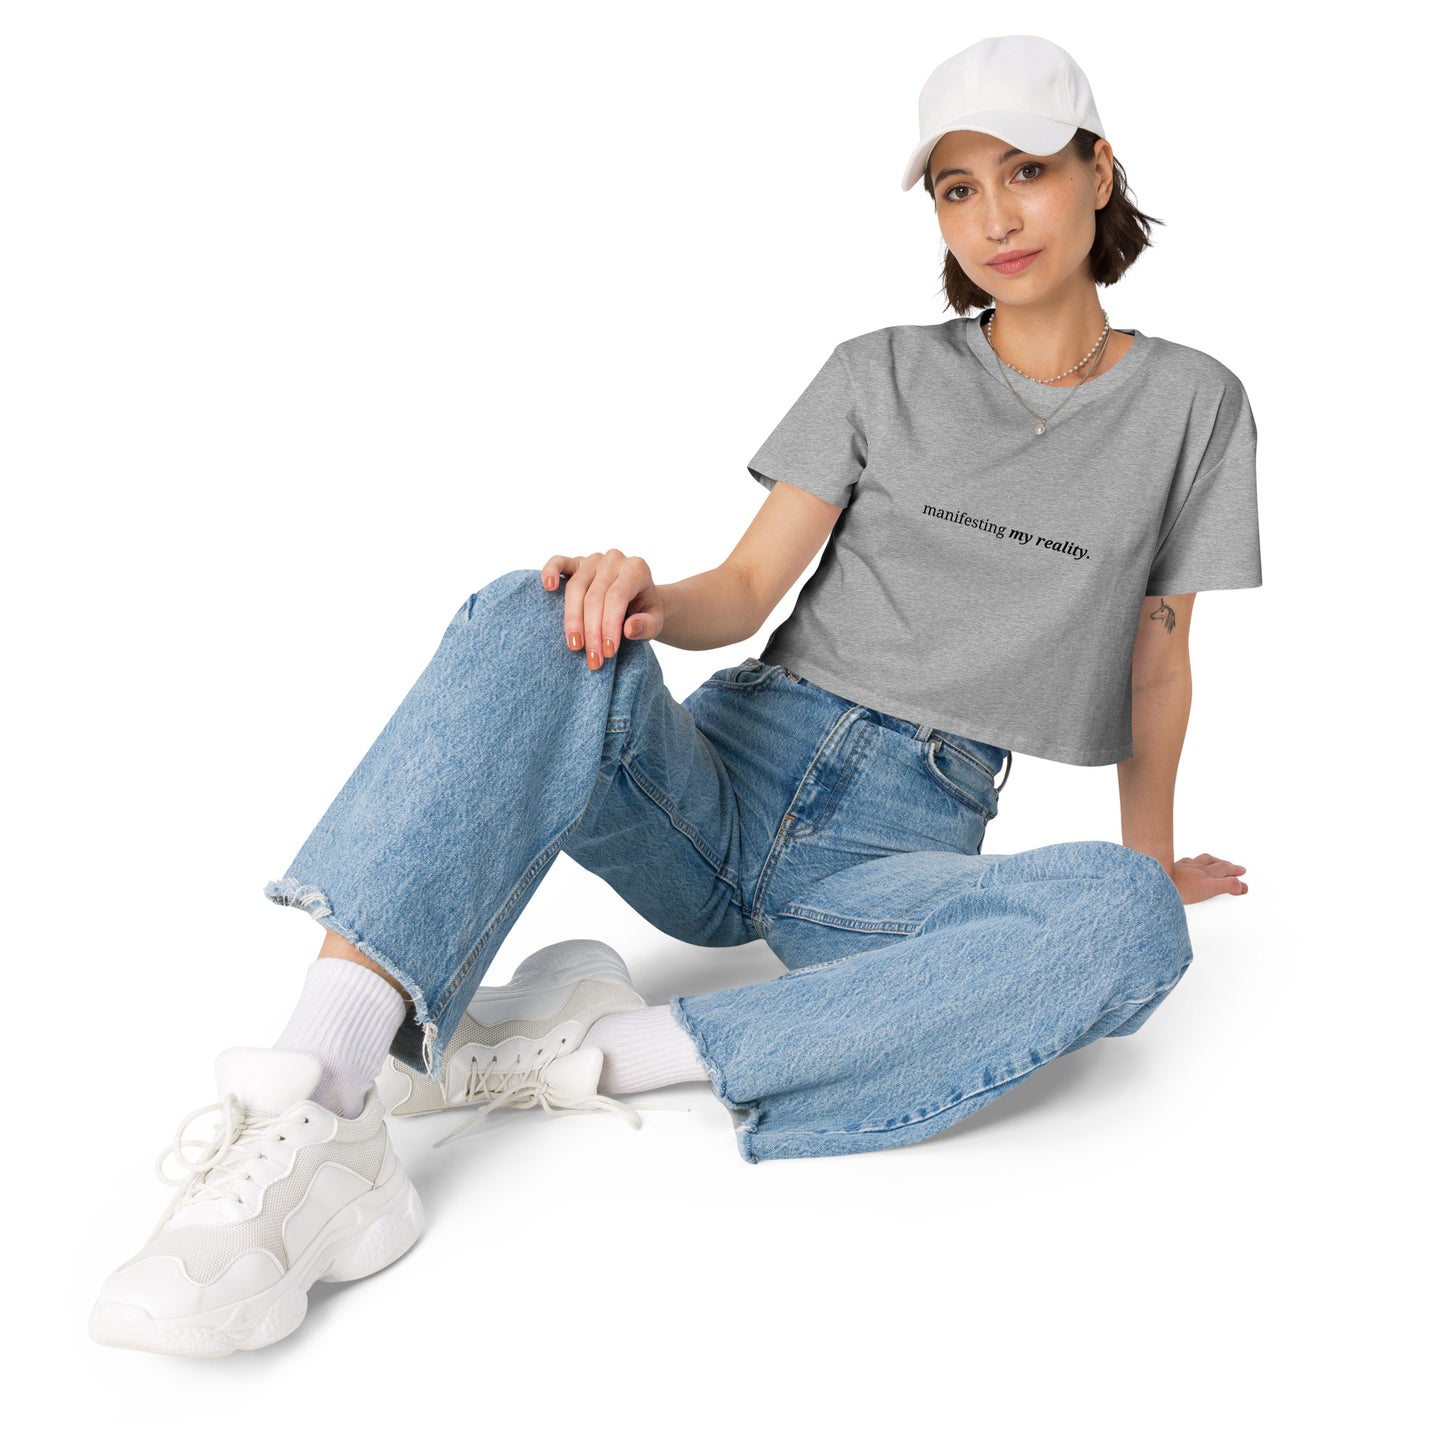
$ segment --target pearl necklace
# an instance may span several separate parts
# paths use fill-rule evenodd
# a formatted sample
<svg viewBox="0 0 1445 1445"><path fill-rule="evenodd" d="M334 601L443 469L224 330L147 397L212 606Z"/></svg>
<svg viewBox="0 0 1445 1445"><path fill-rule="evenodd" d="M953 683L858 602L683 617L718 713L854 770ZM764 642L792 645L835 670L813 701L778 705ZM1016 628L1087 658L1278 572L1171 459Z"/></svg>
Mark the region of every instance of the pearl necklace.
<svg viewBox="0 0 1445 1445"><path fill-rule="evenodd" d="M1080 383L1069 389L1069 395L1046 418L1033 411L1018 393L1002 368L1006 366L1027 379L1042 384L1049 384L1032 377L1003 360L993 343L992 328L996 313L994 307L984 328L989 344L1000 366L1000 373L1014 396L1038 422L1033 431L1034 436L1045 435L1046 422L1053 419L1072 396L1072 392L1085 383L1104 353L1111 330L1106 312L1104 328L1090 352L1078 363L1049 381L1058 381L1087 365L1088 369Z"/></svg>

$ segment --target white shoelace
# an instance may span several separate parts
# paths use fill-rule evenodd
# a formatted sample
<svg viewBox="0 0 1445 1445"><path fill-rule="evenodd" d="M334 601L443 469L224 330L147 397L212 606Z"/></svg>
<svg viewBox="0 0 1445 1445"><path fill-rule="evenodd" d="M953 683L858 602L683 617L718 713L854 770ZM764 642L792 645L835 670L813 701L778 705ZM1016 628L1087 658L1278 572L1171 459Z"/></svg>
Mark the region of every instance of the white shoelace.
<svg viewBox="0 0 1445 1445"><path fill-rule="evenodd" d="M245 1168L258 1158L263 1143L285 1139L284 1129L290 1122L304 1122L305 1103L281 1115L252 1118L248 1123L243 1104L233 1092L222 1099L191 1112L179 1124L173 1142L156 1159L156 1175L161 1182L179 1187L175 1203L228 1198L244 1203L235 1181L246 1177ZM186 1129L198 1116L220 1109L222 1116L210 1141L183 1138ZM166 1172L165 1166L173 1155L184 1172L179 1180ZM199 1154L187 1155L186 1149L199 1149Z"/></svg>
<svg viewBox="0 0 1445 1445"><path fill-rule="evenodd" d="M556 1099L551 1085L540 1075L552 1059L523 1068L520 1055L513 1066L493 1069L498 1060L495 1055L484 1068L475 1056L470 1061L463 1092L468 1103L487 1100L469 1120L434 1142L433 1147L438 1147L475 1127L486 1114L497 1108L525 1108L540 1104L547 1113L614 1111L626 1117L634 1129L641 1129L642 1123L638 1109L605 1095L594 1094L575 1099ZM665 1106L639 1106L647 1111L690 1112Z"/></svg>

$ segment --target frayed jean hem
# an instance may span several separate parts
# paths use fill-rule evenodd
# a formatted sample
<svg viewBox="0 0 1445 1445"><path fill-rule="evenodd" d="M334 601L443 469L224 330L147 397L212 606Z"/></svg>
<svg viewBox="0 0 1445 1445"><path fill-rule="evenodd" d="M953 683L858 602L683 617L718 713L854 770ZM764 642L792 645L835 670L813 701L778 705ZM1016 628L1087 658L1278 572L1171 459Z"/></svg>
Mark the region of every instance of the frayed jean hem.
<svg viewBox="0 0 1445 1445"><path fill-rule="evenodd" d="M357 930L336 917L325 892L294 877L288 876L264 885L265 896L276 905L298 908L347 941L388 973L407 993L411 1006L410 1014L403 1022L392 1045L392 1051L401 1061L434 1077L440 1076L440 1060L434 1057L433 1043L437 1035L437 1024L421 986L408 972L360 936Z"/></svg>
<svg viewBox="0 0 1445 1445"><path fill-rule="evenodd" d="M762 1101L734 1099L722 1067L711 1055L699 1022L689 1013L685 996L671 999L672 1014L687 1032L705 1066L718 1097L734 1113L736 1142L742 1159L755 1164L767 1159L823 1157L876 1151L916 1144L943 1132L1002 1096L1052 1061L1105 1037L1125 1037L1137 1031L1178 984L1189 966L1187 962L1148 994L1114 1002L1089 1031L1067 1043L1057 1042L1050 1049L1031 1051L1028 1061L983 1071L984 1085L968 1093L960 1091L932 1108L924 1107L904 1117L816 1130L784 1126L761 1128L766 1113Z"/></svg>
<svg viewBox="0 0 1445 1445"><path fill-rule="evenodd" d="M688 1035L707 1071L714 1091L719 1099L733 1113L736 1144L743 1161L756 1164L761 1161L753 1148L762 1112L760 1104L755 1101L737 1101L732 1097L722 1068L711 1055L707 1042L697 1021L688 1010L684 996L674 996L670 1001L670 1008L674 1018Z"/></svg>

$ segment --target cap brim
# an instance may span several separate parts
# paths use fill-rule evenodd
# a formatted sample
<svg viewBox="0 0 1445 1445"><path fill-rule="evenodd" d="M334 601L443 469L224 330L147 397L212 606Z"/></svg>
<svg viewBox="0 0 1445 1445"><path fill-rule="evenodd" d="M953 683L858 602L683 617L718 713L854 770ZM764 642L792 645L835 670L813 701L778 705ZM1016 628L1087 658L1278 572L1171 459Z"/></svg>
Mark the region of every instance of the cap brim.
<svg viewBox="0 0 1445 1445"><path fill-rule="evenodd" d="M1050 120L1032 114L1006 111L976 112L956 118L919 143L910 156L902 183L902 190L910 190L924 175L932 150L944 135L957 130L971 130L994 136L1021 150L1040 155L1053 155L1067 145L1078 127L1074 123Z"/></svg>

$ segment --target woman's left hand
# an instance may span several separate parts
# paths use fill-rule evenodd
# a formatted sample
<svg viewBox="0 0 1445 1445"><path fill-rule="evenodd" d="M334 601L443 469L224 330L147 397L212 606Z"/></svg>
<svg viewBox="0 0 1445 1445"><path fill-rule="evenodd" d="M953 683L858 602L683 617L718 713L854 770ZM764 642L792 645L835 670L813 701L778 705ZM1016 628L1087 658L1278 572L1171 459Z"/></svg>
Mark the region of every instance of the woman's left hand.
<svg viewBox="0 0 1445 1445"><path fill-rule="evenodd" d="M1207 853L1202 853L1193 858L1177 859L1174 866L1174 880L1185 905L1223 894L1243 895L1248 892L1248 885L1238 876L1246 871L1244 866L1235 864Z"/></svg>

